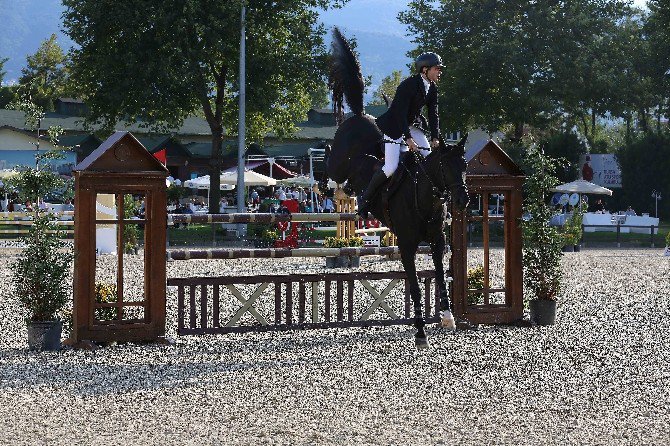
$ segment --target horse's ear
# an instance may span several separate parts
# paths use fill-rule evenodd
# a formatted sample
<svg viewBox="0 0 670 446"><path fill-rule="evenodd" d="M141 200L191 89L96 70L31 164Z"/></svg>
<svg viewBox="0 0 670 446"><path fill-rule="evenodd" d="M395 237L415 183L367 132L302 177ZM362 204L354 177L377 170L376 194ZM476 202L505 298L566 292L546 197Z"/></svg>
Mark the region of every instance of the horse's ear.
<svg viewBox="0 0 670 446"><path fill-rule="evenodd" d="M462 137L457 144L460 147L465 147L465 144L468 138L469 133L467 132L465 132Z"/></svg>
<svg viewBox="0 0 670 446"><path fill-rule="evenodd" d="M462 154L465 154L465 146L468 136L469 132L465 132L459 141L456 146Z"/></svg>

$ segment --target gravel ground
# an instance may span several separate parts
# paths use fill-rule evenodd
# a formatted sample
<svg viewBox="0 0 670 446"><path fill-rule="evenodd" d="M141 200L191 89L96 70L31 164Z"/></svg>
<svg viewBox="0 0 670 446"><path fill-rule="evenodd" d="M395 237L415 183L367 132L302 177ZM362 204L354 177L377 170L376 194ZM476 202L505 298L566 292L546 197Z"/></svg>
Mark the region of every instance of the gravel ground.
<svg viewBox="0 0 670 446"><path fill-rule="evenodd" d="M544 328L484 327L478 331L445 332L431 327L431 349L417 352L408 327L336 329L314 331L192 337L176 337L175 290L170 290L168 302L168 334L177 339L174 346L117 345L95 351L27 352L23 319L11 296L8 263L17 250L3 249L0 254L0 444L167 445L301 445L562 444L670 444L670 260L659 250L588 250L564 256L565 291L559 303L556 325ZM302 273L322 270L323 259L254 260L173 262L168 265L168 277L269 271ZM373 270L397 269L400 264L364 259L360 269ZM469 263L476 264L479 254L474 250Z"/></svg>

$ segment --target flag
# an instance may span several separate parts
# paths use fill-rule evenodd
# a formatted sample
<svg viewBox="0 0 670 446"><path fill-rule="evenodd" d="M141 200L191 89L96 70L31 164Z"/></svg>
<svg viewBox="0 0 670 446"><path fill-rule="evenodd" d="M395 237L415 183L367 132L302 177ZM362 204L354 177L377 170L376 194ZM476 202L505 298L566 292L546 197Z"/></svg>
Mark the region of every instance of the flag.
<svg viewBox="0 0 670 446"><path fill-rule="evenodd" d="M153 156L165 166L167 161L166 149L161 149L163 150L158 151L153 154Z"/></svg>

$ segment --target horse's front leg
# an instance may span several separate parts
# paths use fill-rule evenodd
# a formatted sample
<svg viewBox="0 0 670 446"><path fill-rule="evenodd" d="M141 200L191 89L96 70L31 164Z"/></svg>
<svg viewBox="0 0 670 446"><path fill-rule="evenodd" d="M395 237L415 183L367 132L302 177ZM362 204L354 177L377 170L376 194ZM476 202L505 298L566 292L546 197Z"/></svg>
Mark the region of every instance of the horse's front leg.
<svg viewBox="0 0 670 446"><path fill-rule="evenodd" d="M418 244L411 244L403 243L399 239L399 246L402 262L407 278L411 298L413 303L414 313L414 324L417 331L415 335L415 343L416 347L422 349L428 347L428 342L424 327L425 327L425 322L423 318L421 295L416 270L415 257Z"/></svg>
<svg viewBox="0 0 670 446"><path fill-rule="evenodd" d="M449 330L455 330L456 328L455 321L452 312L451 304L445 278L443 257L446 243L445 241L444 234L440 234L431 245L432 256L436 275L436 285L439 289L440 301L440 306L441 326Z"/></svg>

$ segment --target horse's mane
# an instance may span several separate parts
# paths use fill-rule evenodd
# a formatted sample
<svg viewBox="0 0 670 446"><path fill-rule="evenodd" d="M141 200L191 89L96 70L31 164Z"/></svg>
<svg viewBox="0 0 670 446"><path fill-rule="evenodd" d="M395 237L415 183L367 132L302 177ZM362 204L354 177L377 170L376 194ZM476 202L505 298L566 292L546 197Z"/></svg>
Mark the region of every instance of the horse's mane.
<svg viewBox="0 0 670 446"><path fill-rule="evenodd" d="M355 56L349 43L344 37L337 27L333 27L333 35L330 73L329 76L329 87L333 92L333 109L339 120L343 115L343 102L345 101L353 114L360 115L364 114L363 98L364 84L359 63Z"/></svg>

